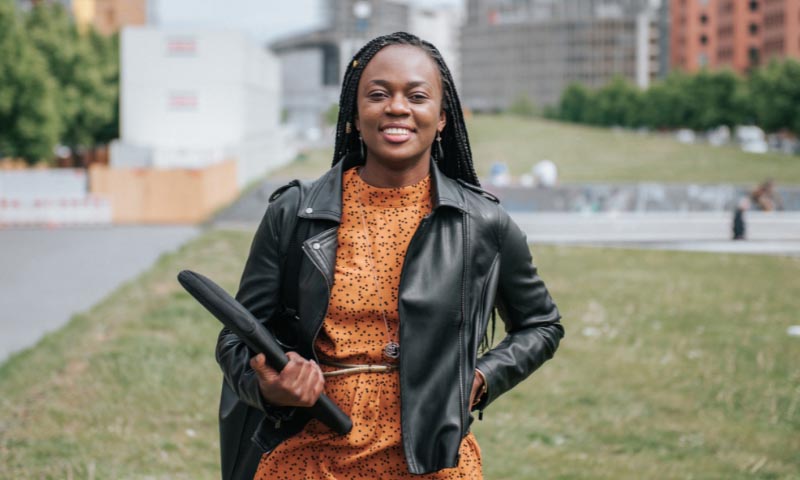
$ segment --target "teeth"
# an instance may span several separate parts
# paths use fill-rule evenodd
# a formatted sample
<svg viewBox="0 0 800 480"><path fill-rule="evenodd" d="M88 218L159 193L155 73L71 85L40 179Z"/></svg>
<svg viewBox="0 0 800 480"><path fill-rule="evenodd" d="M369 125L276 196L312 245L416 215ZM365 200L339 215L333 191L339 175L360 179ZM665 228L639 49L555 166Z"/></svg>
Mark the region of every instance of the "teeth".
<svg viewBox="0 0 800 480"><path fill-rule="evenodd" d="M411 132L410 131L409 129L393 127L391 128L385 128L384 132L391 135L405 135Z"/></svg>

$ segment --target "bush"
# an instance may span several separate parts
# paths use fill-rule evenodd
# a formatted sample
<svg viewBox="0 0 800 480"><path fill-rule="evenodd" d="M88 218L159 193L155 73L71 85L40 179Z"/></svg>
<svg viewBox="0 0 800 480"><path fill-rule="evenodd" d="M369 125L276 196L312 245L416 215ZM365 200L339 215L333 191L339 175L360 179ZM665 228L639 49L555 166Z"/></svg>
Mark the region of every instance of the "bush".
<svg viewBox="0 0 800 480"><path fill-rule="evenodd" d="M754 122L766 131L787 129L800 134L800 69L800 62L792 59L780 62L774 60L767 66L754 70L748 80L729 70L710 71L703 70L695 74L675 71L643 92L621 77L617 77L598 90L590 90L577 83L572 83L563 91L558 104L551 112L553 117L566 121L604 126L647 127L658 129L689 128L695 130L708 130L721 125L732 126Z"/></svg>

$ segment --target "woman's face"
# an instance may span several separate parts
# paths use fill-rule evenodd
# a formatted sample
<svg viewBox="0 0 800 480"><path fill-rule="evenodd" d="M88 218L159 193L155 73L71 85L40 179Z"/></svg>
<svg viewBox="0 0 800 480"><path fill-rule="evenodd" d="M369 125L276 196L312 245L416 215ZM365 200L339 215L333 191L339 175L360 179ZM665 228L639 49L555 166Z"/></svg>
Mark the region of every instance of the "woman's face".
<svg viewBox="0 0 800 480"><path fill-rule="evenodd" d="M367 151L367 162L377 162L390 169L403 169L429 161L431 148L438 132L444 128L446 116L442 108L442 83L437 65L422 49L408 45L390 45L380 50L365 67L359 82L357 94L357 117L354 124L362 137Z"/></svg>

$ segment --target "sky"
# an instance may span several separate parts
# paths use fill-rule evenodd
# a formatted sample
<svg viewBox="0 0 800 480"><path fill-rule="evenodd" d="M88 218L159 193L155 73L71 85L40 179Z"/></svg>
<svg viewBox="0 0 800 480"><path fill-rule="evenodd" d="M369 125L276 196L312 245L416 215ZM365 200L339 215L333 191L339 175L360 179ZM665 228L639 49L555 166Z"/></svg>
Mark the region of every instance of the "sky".
<svg viewBox="0 0 800 480"><path fill-rule="evenodd" d="M205 1L191 0L149 0L153 17L159 25L170 26L216 28L233 28L245 31L256 41L264 42L295 33L312 29L320 25L321 21L320 10L320 2L326 0L209 0ZM411 0L411 3L419 5L449 5L460 4L464 0Z"/></svg>

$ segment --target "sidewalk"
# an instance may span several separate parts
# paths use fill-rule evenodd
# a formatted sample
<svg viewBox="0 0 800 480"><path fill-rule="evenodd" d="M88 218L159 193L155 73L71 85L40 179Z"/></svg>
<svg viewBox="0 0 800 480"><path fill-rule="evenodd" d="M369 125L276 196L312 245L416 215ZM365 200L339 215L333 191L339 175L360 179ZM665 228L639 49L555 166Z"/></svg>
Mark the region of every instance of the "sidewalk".
<svg viewBox="0 0 800 480"><path fill-rule="evenodd" d="M747 241L731 241L731 227L732 215L727 212L676 212L584 214L574 213L532 213L512 212L512 216L533 244L573 244L630 248L647 248L667 250L754 254L789 255L800 255L800 213L793 212L785 213L748 212L746 216L747 228Z"/></svg>
<svg viewBox="0 0 800 480"><path fill-rule="evenodd" d="M592 213L536 212L511 211L511 215L533 244L572 244L635 248L648 248L672 250L783 255L800 255L800 212L747 212L745 216L747 224L747 241L730 241L731 235L732 213L724 211L700 212ZM241 230L254 232L268 204L268 199L275 185L264 183L216 217L212 223L215 228Z"/></svg>
<svg viewBox="0 0 800 480"><path fill-rule="evenodd" d="M176 249L201 231L194 226L115 226L111 227L48 229L0 229L0 294L0 363L13 352L34 344L46 333L60 328L74 314L88 309L123 283L149 268L161 254Z"/></svg>

